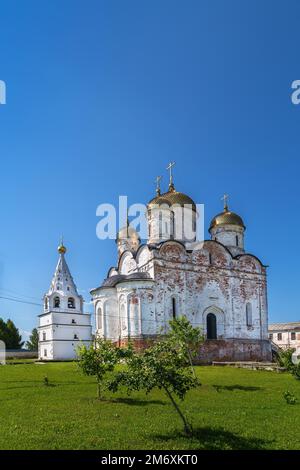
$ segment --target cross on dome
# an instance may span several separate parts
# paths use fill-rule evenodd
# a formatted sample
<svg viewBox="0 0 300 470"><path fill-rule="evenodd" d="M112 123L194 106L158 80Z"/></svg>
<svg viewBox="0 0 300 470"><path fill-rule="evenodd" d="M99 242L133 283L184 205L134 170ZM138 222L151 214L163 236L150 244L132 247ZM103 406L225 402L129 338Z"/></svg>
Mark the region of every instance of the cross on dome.
<svg viewBox="0 0 300 470"><path fill-rule="evenodd" d="M228 194L224 194L222 198L220 199L223 200L224 206L224 211L228 211L228 204L229 196Z"/></svg>
<svg viewBox="0 0 300 470"><path fill-rule="evenodd" d="M173 178L173 174L172 169L174 165L175 167L175 162L170 162L167 167L166 169L169 170L170 173L169 178L169 191L176 189L174 187Z"/></svg>
<svg viewBox="0 0 300 470"><path fill-rule="evenodd" d="M156 186L156 193L158 197L161 193L160 184L160 182L162 178L162 176L157 176L155 180Z"/></svg>

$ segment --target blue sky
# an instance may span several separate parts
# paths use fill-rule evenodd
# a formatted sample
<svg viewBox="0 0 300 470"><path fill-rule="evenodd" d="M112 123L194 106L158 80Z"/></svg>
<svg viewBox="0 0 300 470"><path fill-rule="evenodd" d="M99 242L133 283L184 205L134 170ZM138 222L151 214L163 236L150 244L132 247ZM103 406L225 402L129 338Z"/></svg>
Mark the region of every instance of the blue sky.
<svg viewBox="0 0 300 470"><path fill-rule="evenodd" d="M50 2L9 0L1 3L0 56L0 78L7 84L7 104L0 106L0 147L1 169L0 200L1 225L0 240L0 296L13 296L38 303L49 285L57 260L57 245L62 232L68 248L67 260L78 287L88 302L90 288L99 285L116 258L114 241L101 241L96 238L96 207L103 202L116 203L120 194L127 194L130 203L148 201L154 194L153 180L157 174L163 174L165 187L167 182L166 164L171 160L176 160L175 187L205 205L207 230L209 221L222 207L221 196L226 191L230 196L230 208L243 216L246 226L246 248L268 264L270 321L300 320L300 300L297 295L300 279L298 236L300 229L298 193L300 162L300 106L293 105L290 98L292 81L300 78L300 67L297 49L300 39L298 1L247 0L181 1L153 0L149 2L133 1L55 0ZM11 317L21 329L27 331L35 326L40 306L0 300L0 317Z"/></svg>

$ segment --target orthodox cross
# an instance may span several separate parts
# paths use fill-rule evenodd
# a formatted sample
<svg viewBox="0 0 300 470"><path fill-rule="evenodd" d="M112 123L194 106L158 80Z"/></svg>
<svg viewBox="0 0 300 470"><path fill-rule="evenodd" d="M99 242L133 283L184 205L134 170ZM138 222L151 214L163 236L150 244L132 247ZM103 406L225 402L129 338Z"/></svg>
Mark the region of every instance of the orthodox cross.
<svg viewBox="0 0 300 470"><path fill-rule="evenodd" d="M174 187L173 182L173 178L172 169L175 164L175 162L170 162L166 169L169 170L170 174L169 185L169 189L175 188Z"/></svg>
<svg viewBox="0 0 300 470"><path fill-rule="evenodd" d="M228 201L229 197L228 194L224 194L222 198L220 199L223 200L224 206L224 211L228 211Z"/></svg>
<svg viewBox="0 0 300 470"><path fill-rule="evenodd" d="M162 176L157 176L155 180L156 186L156 192L159 197L160 193L161 195L160 182L162 178Z"/></svg>

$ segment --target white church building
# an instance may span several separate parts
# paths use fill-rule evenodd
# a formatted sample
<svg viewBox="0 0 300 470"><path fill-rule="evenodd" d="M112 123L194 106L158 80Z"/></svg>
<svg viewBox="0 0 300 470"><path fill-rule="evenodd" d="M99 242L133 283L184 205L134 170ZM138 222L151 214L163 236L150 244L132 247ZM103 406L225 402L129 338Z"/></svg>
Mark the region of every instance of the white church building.
<svg viewBox="0 0 300 470"><path fill-rule="evenodd" d="M268 337L268 312L266 267L255 255L248 253L245 248L245 226L241 217L229 209L227 199L224 199L224 208L221 213L212 218L209 229L210 238L192 248L195 239L188 239L178 228L182 223L182 211L175 209L184 207L194 226L197 222L197 212L195 203L189 196L176 190L171 173L168 191L163 193L157 187L157 195L147 204L148 241L143 245L134 228L129 225L120 230L116 241L118 253L116 266L109 269L107 277L100 286L91 291L94 305L96 321L96 334L120 344L125 344L130 340L138 347L144 347L167 329L169 320L178 316L185 315L193 325L201 327L207 339L199 354L199 362L249 360L266 361L271 360L271 347Z"/></svg>
<svg viewBox="0 0 300 470"><path fill-rule="evenodd" d="M38 330L39 338L39 358L42 360L69 360L76 359L76 350L79 345L84 344L88 346L91 342L92 336L91 315L83 312L83 297L79 295L66 261L65 258L66 248L62 242L58 248L59 258L53 278L49 289L44 298L44 309L43 313L39 315L39 326Z"/></svg>

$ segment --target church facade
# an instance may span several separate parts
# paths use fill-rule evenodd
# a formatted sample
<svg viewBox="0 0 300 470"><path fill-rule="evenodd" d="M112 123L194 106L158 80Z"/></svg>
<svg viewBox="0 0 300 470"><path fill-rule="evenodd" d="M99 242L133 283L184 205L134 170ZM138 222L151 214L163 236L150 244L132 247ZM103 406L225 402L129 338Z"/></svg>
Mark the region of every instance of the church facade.
<svg viewBox="0 0 300 470"><path fill-rule="evenodd" d="M44 298L44 310L39 316L39 326L38 330L39 338L39 359L44 360L71 360L76 359L77 355L76 350L79 345L84 344L89 347L92 337L91 315L83 312L83 297L79 295L65 258L66 249L62 242L58 248L59 258L53 278L49 289Z"/></svg>
<svg viewBox="0 0 300 470"><path fill-rule="evenodd" d="M167 330L169 320L178 316L186 316L193 325L200 327L205 335L206 340L199 352L198 362L253 360L262 361L271 361L271 347L268 337L268 314L266 266L254 255L247 253L245 249L245 226L241 217L229 209L226 199L223 211L212 219L209 230L210 238L199 244L195 244L195 238L188 238L177 228L183 224L182 217L188 218L194 228L197 222L197 212L195 203L190 197L175 190L171 174L168 191L162 194L158 186L156 197L147 204L147 220L149 237L146 244L141 244L138 234L129 224L119 231L116 242L118 251L117 265L109 270L107 277L100 286L91 291L94 305L96 321L96 334L120 344L125 344L130 340L138 347L144 347Z"/></svg>

